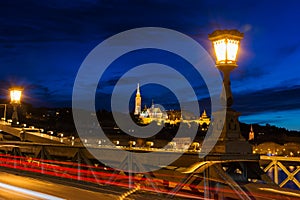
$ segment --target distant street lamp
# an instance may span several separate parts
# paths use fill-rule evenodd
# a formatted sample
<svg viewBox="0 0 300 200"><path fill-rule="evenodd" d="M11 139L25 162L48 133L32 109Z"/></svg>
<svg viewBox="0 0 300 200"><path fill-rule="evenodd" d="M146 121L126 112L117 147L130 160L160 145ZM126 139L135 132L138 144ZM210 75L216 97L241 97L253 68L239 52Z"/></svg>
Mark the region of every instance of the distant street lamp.
<svg viewBox="0 0 300 200"><path fill-rule="evenodd" d="M12 123L12 125L17 125L19 123L17 111L17 107L21 102L21 98L23 89L19 87L12 87L11 89L10 87L10 92L11 102L10 102L13 106Z"/></svg>
<svg viewBox="0 0 300 200"><path fill-rule="evenodd" d="M129 141L129 147L131 148L136 145L136 142L134 141Z"/></svg>
<svg viewBox="0 0 300 200"><path fill-rule="evenodd" d="M197 142L193 142L191 145L191 147L193 151L198 151L196 150L200 148L200 144Z"/></svg>
<svg viewBox="0 0 300 200"><path fill-rule="evenodd" d="M216 66L223 74L223 89L221 95L221 101L224 106L226 106L226 116L224 125L220 136L217 144L215 147L215 152L220 153L252 153L251 145L247 143L241 134L240 129L239 122L238 118L240 114L232 109L231 107L233 103L233 98L231 90L230 76L230 72L238 66L237 61L240 44L241 39L243 38L243 34L236 30L217 30L210 34L209 33L209 38L212 42L213 47L215 52L216 60ZM223 124L220 122L216 121L214 125L216 127L221 126L217 123Z"/></svg>
<svg viewBox="0 0 300 200"><path fill-rule="evenodd" d="M146 147L150 148L154 146L154 142L150 141L147 141L146 143Z"/></svg>

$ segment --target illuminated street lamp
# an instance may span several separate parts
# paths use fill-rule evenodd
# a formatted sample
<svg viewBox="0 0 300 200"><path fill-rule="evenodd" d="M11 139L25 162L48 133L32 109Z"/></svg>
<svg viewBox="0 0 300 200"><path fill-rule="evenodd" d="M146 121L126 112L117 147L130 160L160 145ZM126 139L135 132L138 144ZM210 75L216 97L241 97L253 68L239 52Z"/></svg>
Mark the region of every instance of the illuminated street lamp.
<svg viewBox="0 0 300 200"><path fill-rule="evenodd" d="M262 177L262 171L259 164L260 156L259 154L253 154L252 147L242 136L238 118L240 114L231 108L233 101L230 85L230 72L237 67L237 61L239 50L240 42L243 37L243 34L236 30L218 30L208 35L212 43L215 52L216 60L216 66L223 74L223 89L221 95L221 100L223 104L219 110L212 112L212 124L207 135L209 136L207 141L214 145L213 149L208 149L205 144L205 140L199 149L201 152L205 152L203 161L208 162L206 161L216 162L215 168L207 167L203 172L205 176L203 181L205 185L204 195L205 199L218 199L224 195L220 194L215 193L215 188L218 187L212 179L212 177L223 176L222 174L227 174L234 183L234 184L239 185L241 180L249 180L255 177ZM239 196L243 199L252 199L245 192L246 196ZM198 144L193 144L194 150L198 149ZM236 194L240 194L244 193L241 188ZM203 168L201 165L196 171ZM208 188L214 188L213 192ZM226 167L222 164L226 162ZM182 182L188 182L190 178L189 179ZM209 151L208 155L205 153Z"/></svg>
<svg viewBox="0 0 300 200"><path fill-rule="evenodd" d="M230 72L238 66L237 63L238 55L240 44L241 39L243 38L243 34L236 30L217 30L210 34L209 33L209 38L212 42L216 58L216 66L223 74L223 89L221 95L221 101L224 106L226 106L226 113L225 122L221 134L215 147L215 152L222 153L251 154L252 150L250 144L246 142L242 135L241 135L238 117L239 117L240 113L234 111L231 107L233 103L233 98L231 90L230 81ZM213 126L222 127L223 123L217 120ZM215 113L217 117L218 112Z"/></svg>
<svg viewBox="0 0 300 200"><path fill-rule="evenodd" d="M129 144L130 149L131 148L136 145L136 142L134 141L130 141L128 142Z"/></svg>
<svg viewBox="0 0 300 200"><path fill-rule="evenodd" d="M154 142L150 141L147 141L146 143L146 147L149 148L153 147L154 146Z"/></svg>
<svg viewBox="0 0 300 200"><path fill-rule="evenodd" d="M23 89L19 87L12 87L14 88L10 88L10 92L11 102L10 102L13 106L12 124L13 125L15 125L19 123L18 118L17 110L17 106L21 103L21 98Z"/></svg>
<svg viewBox="0 0 300 200"><path fill-rule="evenodd" d="M221 99L224 104L228 107L230 107L233 103L233 99L230 84L230 72L237 67L237 61L239 48L240 44L240 40L243 38L243 34L236 30L216 30L211 35L210 33L209 38L212 42L214 48L216 59L216 66L223 74L223 79L224 89L221 95Z"/></svg>
<svg viewBox="0 0 300 200"><path fill-rule="evenodd" d="M217 30L210 34L208 38L212 41L216 56L216 62L217 66L220 65L232 65L237 66L237 59L240 42L244 35L237 30Z"/></svg>

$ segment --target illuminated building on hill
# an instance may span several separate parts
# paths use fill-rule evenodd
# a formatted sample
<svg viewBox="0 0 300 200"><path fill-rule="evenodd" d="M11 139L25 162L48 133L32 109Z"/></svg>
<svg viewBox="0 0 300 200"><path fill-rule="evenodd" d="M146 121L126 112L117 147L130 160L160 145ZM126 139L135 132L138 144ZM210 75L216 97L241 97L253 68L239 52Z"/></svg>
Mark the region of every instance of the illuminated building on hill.
<svg viewBox="0 0 300 200"><path fill-rule="evenodd" d="M205 124L207 127L210 123L210 119L207 115L205 109L202 114L198 119L194 117L194 114L190 113L184 112L183 116L182 113L183 112L171 110L173 111L165 111L160 108L161 107L155 106L155 105L153 101L151 107L147 109L147 105L142 111L141 108L141 97L139 85L138 83L135 101L135 108L134 115L139 116L140 119L142 124L148 124L152 122L152 121L156 121L159 124L178 124L182 122L185 123L197 123L201 125L201 126Z"/></svg>
<svg viewBox="0 0 300 200"><path fill-rule="evenodd" d="M148 124L152 122L153 121L157 121L157 122L162 124L165 123L166 120L168 120L168 116L166 112L161 110L161 108L157 107L156 108L153 102L150 108L147 108L145 105L145 108L141 113L139 116L142 121L143 124Z"/></svg>

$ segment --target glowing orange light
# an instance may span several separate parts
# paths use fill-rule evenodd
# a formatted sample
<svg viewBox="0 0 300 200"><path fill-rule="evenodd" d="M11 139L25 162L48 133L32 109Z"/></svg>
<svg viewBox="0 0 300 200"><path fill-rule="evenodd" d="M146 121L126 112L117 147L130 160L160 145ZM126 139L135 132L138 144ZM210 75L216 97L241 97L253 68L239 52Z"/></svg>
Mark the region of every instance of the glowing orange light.
<svg viewBox="0 0 300 200"><path fill-rule="evenodd" d="M243 37L243 34L236 30L218 30L213 32L213 33L209 35L209 38L212 42L214 49L216 57L216 64L218 65L227 64L231 64L236 65L237 60L237 56L239 48L240 41Z"/></svg>
<svg viewBox="0 0 300 200"><path fill-rule="evenodd" d="M20 88L14 88L10 89L11 104L12 103L19 104L21 100L22 93L22 89Z"/></svg>

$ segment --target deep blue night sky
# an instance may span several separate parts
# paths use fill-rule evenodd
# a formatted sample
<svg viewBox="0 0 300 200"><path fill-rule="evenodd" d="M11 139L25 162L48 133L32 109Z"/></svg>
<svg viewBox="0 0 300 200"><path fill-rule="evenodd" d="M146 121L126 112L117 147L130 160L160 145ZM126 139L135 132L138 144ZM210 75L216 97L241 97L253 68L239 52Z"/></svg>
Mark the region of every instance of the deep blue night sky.
<svg viewBox="0 0 300 200"><path fill-rule="evenodd" d="M211 53L211 45L206 36L216 29L237 29L245 34L241 47L239 62L239 68L232 73L232 89L235 100L235 108L242 113L241 121L249 123L268 123L294 130L300 130L300 81L299 77L300 69L300 30L299 26L300 16L298 1L213 1L130 1L64 0L38 1L30 0L20 1L1 1L0 6L1 25L0 30L0 64L1 68L0 79L1 98L7 97L7 88L11 85L16 84L24 86L24 101L37 106L47 106L51 107L70 106L71 102L72 89L76 74L83 60L92 49L105 39L122 31L134 28L148 26L163 27L173 29L188 35L195 39ZM115 76L111 73L112 81L108 75L106 87L110 88ZM151 100L154 94L151 90L144 94L145 99ZM101 92L105 93L108 89L104 87Z"/></svg>

